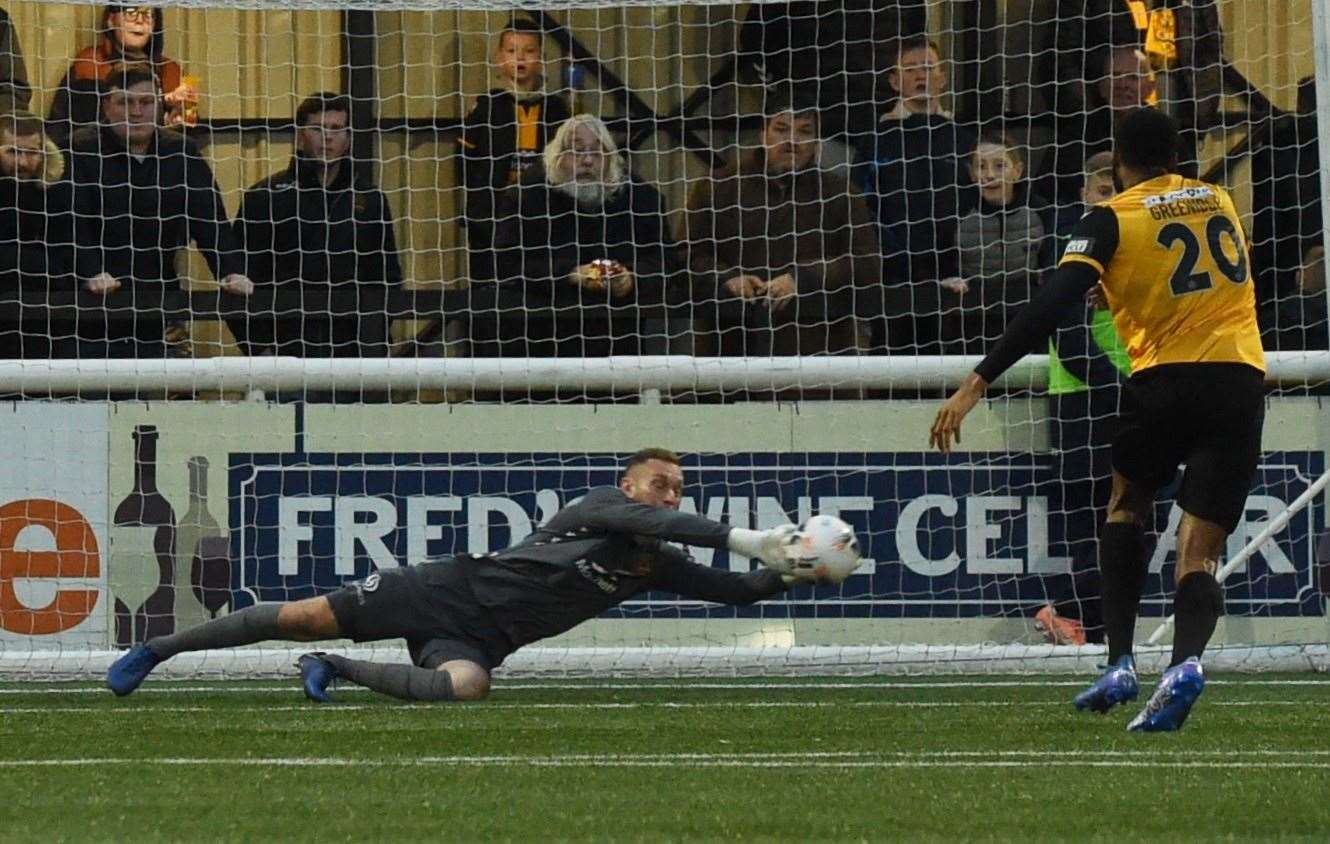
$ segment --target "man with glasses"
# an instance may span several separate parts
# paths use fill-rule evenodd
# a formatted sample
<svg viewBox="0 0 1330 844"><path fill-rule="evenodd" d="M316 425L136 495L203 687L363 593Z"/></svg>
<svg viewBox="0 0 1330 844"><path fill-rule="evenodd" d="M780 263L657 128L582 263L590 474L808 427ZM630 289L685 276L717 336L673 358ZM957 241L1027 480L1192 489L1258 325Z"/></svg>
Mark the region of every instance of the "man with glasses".
<svg viewBox="0 0 1330 844"><path fill-rule="evenodd" d="M627 160L602 120L591 115L578 115L563 123L544 150L542 163L529 168L518 188L507 193L500 201L495 240L499 286L521 297L523 309L520 335L506 332L494 321L504 308L475 297L474 338L483 352L487 343L495 343L500 354L519 356L589 356L637 353L646 333L659 333L638 323L642 306L663 304L670 282L680 268L666 219L663 199L655 187L633 176ZM488 308L491 319L480 319Z"/></svg>
<svg viewBox="0 0 1330 844"><path fill-rule="evenodd" d="M233 321L232 330L253 355L272 350L279 354L312 357L379 357L387 355L386 292L402 282L392 213L385 195L351 156L351 99L346 96L321 91L306 98L295 112L295 152L289 167L255 184L245 195L236 222L237 237L249 256L249 274L257 284L305 292L299 312L275 310L250 314L245 324Z"/></svg>

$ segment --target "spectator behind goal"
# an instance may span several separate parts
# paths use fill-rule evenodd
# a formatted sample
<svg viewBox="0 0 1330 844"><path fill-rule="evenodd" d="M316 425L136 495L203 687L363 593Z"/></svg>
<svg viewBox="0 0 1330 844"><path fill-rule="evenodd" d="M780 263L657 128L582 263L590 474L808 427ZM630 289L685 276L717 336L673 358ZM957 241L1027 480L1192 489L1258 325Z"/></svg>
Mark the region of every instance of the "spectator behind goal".
<svg viewBox="0 0 1330 844"><path fill-rule="evenodd" d="M1111 150L1115 127L1126 114L1139 107L1153 107L1158 99L1158 86L1155 72L1147 56L1132 42L1103 47L1088 54L1085 65L1091 69L1083 109L1058 115L1051 144L1033 181L1035 193L1057 207L1059 219L1054 228L1063 226L1066 208L1077 205L1085 162L1094 154ZM1179 153L1180 173L1192 177L1197 174L1195 133L1183 131Z"/></svg>
<svg viewBox="0 0 1330 844"><path fill-rule="evenodd" d="M1023 178L1025 170L1024 156L1007 135L997 130L985 130L971 154L971 172L979 192L979 205L960 219L956 238L960 275L941 280L943 348L949 353L979 353L990 339L998 336L1019 308L1029 300L1036 276L1045 228L1035 209L1041 202L1032 201Z"/></svg>
<svg viewBox="0 0 1330 844"><path fill-rule="evenodd" d="M162 9L148 6L108 5L103 8L98 29L98 42L80 51L56 89L48 117L48 131L57 143L64 146L75 131L98 123L100 104L99 87L117 66L128 64L146 64L151 66L163 92L163 106L159 114L163 125L178 126L188 122L186 112L198 99L197 89L186 81L179 63L165 56Z"/></svg>
<svg viewBox="0 0 1330 844"><path fill-rule="evenodd" d="M302 100L295 113L295 151L287 168L253 185L245 194L235 225L237 243L249 260L247 273L256 284L287 291L308 292L311 305L296 313L250 313L246 325L232 323L232 330L252 354L272 350L278 354L308 357L386 357L388 344L387 293L402 282L392 211L385 195L351 156L351 98L329 92L318 92Z"/></svg>
<svg viewBox="0 0 1330 844"><path fill-rule="evenodd" d="M31 90L22 51L10 17L5 9L0 8L0 112L28 109L31 97Z"/></svg>
<svg viewBox="0 0 1330 844"><path fill-rule="evenodd" d="M545 149L542 162L527 170L520 185L504 194L500 203L495 242L499 283L506 292L520 290L525 314L517 326L499 321L504 315L494 310L472 314L475 338L480 344L497 343L499 354L520 356L581 355L636 352L641 335L636 306L663 304L669 283L679 268L676 248L666 223L664 201L656 188L632 176L627 161L603 122L592 115L580 114L565 122Z"/></svg>
<svg viewBox="0 0 1330 844"><path fill-rule="evenodd" d="M75 206L76 271L85 290L106 299L102 311L111 319L104 329L90 318L79 326L80 357L152 358L166 355L166 326L159 305L167 291L178 290L177 255L193 240L225 292L248 296L253 285L245 275L245 257L236 244L210 165L190 139L160 126L161 92L151 65L117 65L101 84L102 125L78 130L71 140L70 166Z"/></svg>
<svg viewBox="0 0 1330 844"><path fill-rule="evenodd" d="M73 266L73 222L69 184L65 177L66 163L58 148L46 137L41 119L25 111L0 113L0 288L34 294L43 302L51 291L74 291ZM51 356L53 334L44 305L27 311L13 310L9 316L22 316L22 322L0 324L0 358L39 358Z"/></svg>
<svg viewBox="0 0 1330 844"><path fill-rule="evenodd" d="M855 353L859 346L857 318L881 313L881 267L876 232L863 198L840 176L817 168L820 139L819 113L813 102L773 97L768 100L761 146L694 187L683 224L694 282L696 302L714 309L721 353L753 356Z"/></svg>
<svg viewBox="0 0 1330 844"><path fill-rule="evenodd" d="M543 92L543 33L537 25L515 18L500 33L492 59L494 70L503 85L478 98L473 110L464 118L458 156L458 182L465 190L465 212L462 218L469 248L469 274L472 280L491 280L496 277L492 247L498 196L506 189L519 183L526 170L539 162L544 149L559 127L572 115L563 97Z"/></svg>
<svg viewBox="0 0 1330 844"><path fill-rule="evenodd" d="M956 122L942 106L948 78L937 46L923 35L900 40L888 83L898 98L894 107L883 115L868 143L860 147L860 184L877 219L884 261L885 326L879 326L874 348L925 354L938 354L939 279L957 276L955 245L956 225L960 215L973 207L976 201L967 159L977 140L973 130Z"/></svg>

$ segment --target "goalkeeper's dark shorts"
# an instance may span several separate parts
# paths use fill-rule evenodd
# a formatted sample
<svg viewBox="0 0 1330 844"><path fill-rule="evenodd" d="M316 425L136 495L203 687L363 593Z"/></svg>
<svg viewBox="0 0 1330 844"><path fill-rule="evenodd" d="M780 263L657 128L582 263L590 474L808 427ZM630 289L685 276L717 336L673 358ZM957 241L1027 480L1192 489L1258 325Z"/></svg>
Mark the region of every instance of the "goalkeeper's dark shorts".
<svg viewBox="0 0 1330 844"><path fill-rule="evenodd" d="M414 664L432 669L447 661L463 658L493 671L514 648L498 629L490 613L476 599L470 582L469 569L475 563L469 556L375 572L363 580L348 584L327 596L343 636L358 642L405 638Z"/></svg>
<svg viewBox="0 0 1330 844"><path fill-rule="evenodd" d="M1234 363L1190 363L1155 366L1131 377L1123 391L1120 427L1113 444L1113 469L1129 480L1154 492L1173 482L1180 464L1186 465L1176 503L1186 513L1218 524L1231 533L1242 517L1260 455L1265 406L1263 374L1249 365Z"/></svg>

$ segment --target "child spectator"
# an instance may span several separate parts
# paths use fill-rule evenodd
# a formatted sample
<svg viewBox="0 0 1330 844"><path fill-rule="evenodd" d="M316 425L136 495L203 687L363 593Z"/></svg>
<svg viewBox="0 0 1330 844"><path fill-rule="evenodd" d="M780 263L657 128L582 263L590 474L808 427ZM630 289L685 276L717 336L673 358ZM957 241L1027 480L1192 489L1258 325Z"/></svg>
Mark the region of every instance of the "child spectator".
<svg viewBox="0 0 1330 844"><path fill-rule="evenodd" d="M1056 266L1069 239L1075 225L1091 206L1112 198L1116 192L1113 180L1112 152L1104 151L1093 155L1086 161L1079 194L1079 202L1060 209L1053 217L1053 236L1045 241L1040 270L1049 270Z"/></svg>
<svg viewBox="0 0 1330 844"><path fill-rule="evenodd" d="M164 37L162 9L147 6L107 5L102 11L98 42L77 54L66 75L57 87L48 118L48 134L62 146L66 145L70 135L80 128L97 123L100 104L98 83L105 81L116 65L145 63L151 66L163 93L164 108L162 112L163 126L178 126L189 122L187 112L197 103L198 93L193 80L186 80L178 63L163 54Z"/></svg>
<svg viewBox="0 0 1330 844"><path fill-rule="evenodd" d="M1018 148L1004 133L989 130L982 133L970 157L972 177L980 198L979 206L961 217L957 230L960 275L940 280L943 346L947 353L980 353L998 336L1018 308L1029 300L1036 274L1045 228L1034 208L1044 205L1039 201L1032 202L1024 182L1025 162Z"/></svg>
<svg viewBox="0 0 1330 844"><path fill-rule="evenodd" d="M472 111L464 118L460 146L458 182L465 190L465 207L463 219L470 251L470 278L488 280L496 278L492 245L498 195L507 187L518 184L527 168L540 160L545 147L559 127L572 116L563 98L543 92L543 36L539 27L515 18L499 35L492 63L503 85L480 97Z"/></svg>

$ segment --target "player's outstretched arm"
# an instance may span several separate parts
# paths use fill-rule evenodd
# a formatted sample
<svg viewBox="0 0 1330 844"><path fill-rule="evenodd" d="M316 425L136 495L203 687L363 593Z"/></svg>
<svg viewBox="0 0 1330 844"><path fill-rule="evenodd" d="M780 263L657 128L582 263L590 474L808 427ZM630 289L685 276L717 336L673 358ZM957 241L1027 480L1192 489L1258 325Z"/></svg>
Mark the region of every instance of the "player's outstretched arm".
<svg viewBox="0 0 1330 844"><path fill-rule="evenodd" d="M698 564L679 551L671 549L660 555L653 570L650 588L674 593L686 598L730 605L746 605L778 595L787 588L786 581L780 572L772 568L761 568L748 572L735 572Z"/></svg>
<svg viewBox="0 0 1330 844"><path fill-rule="evenodd" d="M605 487L592 490L576 508L562 511L557 529L566 530L582 526L606 532L653 537L668 541L703 547L726 548L749 557L775 561L781 538L776 532L793 533L795 529L791 524L770 532L740 529L696 515L634 502L618 489Z"/></svg>
<svg viewBox="0 0 1330 844"><path fill-rule="evenodd" d="M1099 281L1100 271L1086 262L1075 261L1062 264L1009 325L995 346L940 409L930 430L930 445L945 453L950 451L953 442L960 443L961 422L982 398L988 386L1028 353L1046 343L1068 308L1081 306L1086 292Z"/></svg>
<svg viewBox="0 0 1330 844"><path fill-rule="evenodd" d="M604 532L653 537L667 541L712 548L724 548L747 557L758 559L768 566L788 565L788 547L797 532L795 526L787 524L770 530L753 530L738 528L700 516L634 502L619 489L606 487L592 490L578 504L561 511L548 526L557 532L574 531L588 529Z"/></svg>

